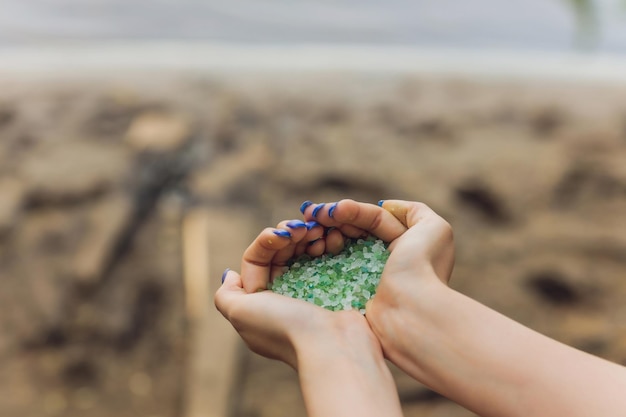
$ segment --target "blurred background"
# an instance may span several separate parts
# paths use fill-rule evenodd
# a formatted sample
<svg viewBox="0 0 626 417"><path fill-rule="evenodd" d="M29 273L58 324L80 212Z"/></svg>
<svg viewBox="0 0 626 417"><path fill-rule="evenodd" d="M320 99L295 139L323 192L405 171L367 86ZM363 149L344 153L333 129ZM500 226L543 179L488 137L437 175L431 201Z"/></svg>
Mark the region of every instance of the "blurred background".
<svg viewBox="0 0 626 417"><path fill-rule="evenodd" d="M452 287L545 334L601 357L626 365L626 163L626 2L619 0L429 1L189 0L0 0L0 393L0 416L292 417L305 415L296 375L288 366L250 354L214 307L211 300L225 266L237 269L244 249L261 228L298 215L302 200L326 202L348 197L371 202L392 198L424 201L451 222L455 230L457 260ZM406 416L466 417L474 415L393 369Z"/></svg>
<svg viewBox="0 0 626 417"><path fill-rule="evenodd" d="M3 44L41 42L72 39L89 40L113 39L130 40L144 39L155 40L214 40L253 43L289 43L316 42L320 43L401 44L475 48L493 47L562 50L584 45L599 51L626 52L626 31L623 20L626 14L626 4L621 0L531 0L523 2L503 2L495 0L477 0L461 3L452 0L432 1L391 0L384 5L372 0L359 1L351 0L319 1L301 0L290 2L275 0L237 0L228 2L188 0L178 2L170 0L137 0L133 1L113 0L34 0L27 2L16 0L2 0L2 14L0 18L0 40Z"/></svg>

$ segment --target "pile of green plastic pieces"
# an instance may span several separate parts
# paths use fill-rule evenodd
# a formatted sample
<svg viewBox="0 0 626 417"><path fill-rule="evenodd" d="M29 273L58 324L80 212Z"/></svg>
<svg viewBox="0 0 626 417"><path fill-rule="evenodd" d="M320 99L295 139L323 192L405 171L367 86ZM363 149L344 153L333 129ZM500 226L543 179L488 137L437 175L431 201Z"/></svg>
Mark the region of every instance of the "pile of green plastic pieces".
<svg viewBox="0 0 626 417"><path fill-rule="evenodd" d="M343 251L336 255L327 254L313 258L307 255L303 255L293 260L282 275L278 277L269 285L269 289L277 293L291 297L304 300L333 311L344 310L358 310L364 314L366 302L374 296L385 264L389 256L388 245L381 240L371 237L367 239L348 240Z"/></svg>

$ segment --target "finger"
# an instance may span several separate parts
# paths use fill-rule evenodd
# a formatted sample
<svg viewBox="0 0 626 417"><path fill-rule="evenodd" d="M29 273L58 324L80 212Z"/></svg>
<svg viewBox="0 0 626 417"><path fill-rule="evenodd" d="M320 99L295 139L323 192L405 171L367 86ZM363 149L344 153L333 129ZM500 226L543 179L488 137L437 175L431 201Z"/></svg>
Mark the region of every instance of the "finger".
<svg viewBox="0 0 626 417"><path fill-rule="evenodd" d="M297 243L305 237L309 229L304 221L297 219L292 220L287 220L280 222L276 227L280 229L285 229L291 231L292 237L292 243Z"/></svg>
<svg viewBox="0 0 626 417"><path fill-rule="evenodd" d="M242 258L241 275L244 289L249 293L255 292L266 288L270 278L272 261L277 253L291 244L291 232L283 229L266 228L256 238L245 251Z"/></svg>
<svg viewBox="0 0 626 417"><path fill-rule="evenodd" d="M370 234L366 231L353 225L347 224L341 224L335 228L339 230L346 236L354 239L363 238Z"/></svg>
<svg viewBox="0 0 626 417"><path fill-rule="evenodd" d="M306 254L307 254L312 257L317 257L322 255L325 251L326 246L323 237L320 237L320 238L316 240L309 243L306 249Z"/></svg>
<svg viewBox="0 0 626 417"><path fill-rule="evenodd" d="M307 201L301 206L301 210L306 217L307 211L313 217L313 221L317 222L330 229L330 227L339 229L345 236L352 238L361 238L366 236L369 233L360 228L350 224L344 224L334 219L334 212L339 204L338 202L317 204ZM309 208L310 206L310 210L306 210Z"/></svg>
<svg viewBox="0 0 626 417"><path fill-rule="evenodd" d="M231 270L225 270L223 277L224 279L222 284L215 294L214 298L214 302L217 309L222 315L228 319L229 316L228 311L234 297L235 297L247 294L243 288L241 277L238 273Z"/></svg>
<svg viewBox="0 0 626 417"><path fill-rule="evenodd" d="M320 224L314 221L311 221L306 223L307 232L304 238L297 244L294 252L294 256L299 256L306 253L309 246L314 242L323 237L324 233L324 227Z"/></svg>
<svg viewBox="0 0 626 417"><path fill-rule="evenodd" d="M307 205L300 206L305 219L318 222L326 227L337 227L343 224L335 219L334 218L334 213L338 205L338 201L331 203L311 203Z"/></svg>
<svg viewBox="0 0 626 417"><path fill-rule="evenodd" d="M273 266L281 266L286 265L287 261L293 257L298 243L304 239L308 232L306 225L306 223L300 220L281 221L277 226L278 229L291 230L291 243L284 248L278 251L272 261Z"/></svg>
<svg viewBox="0 0 626 417"><path fill-rule="evenodd" d="M424 203L399 200L385 200L380 203L381 207L390 213L404 225L405 227L410 228L416 225L419 221L428 216L434 215L438 215Z"/></svg>
<svg viewBox="0 0 626 417"><path fill-rule="evenodd" d="M357 202L349 199L345 199L338 202L327 205L313 204L306 208L304 212L305 218L311 220L315 220L326 226L338 226L342 224L350 225L363 230L374 235L383 240L388 242L392 241L404 233L408 229L395 216L388 211L374 204L364 203Z"/></svg>
<svg viewBox="0 0 626 417"><path fill-rule="evenodd" d="M344 236L339 229L332 228L327 231L325 239L325 249L326 253L329 253L334 255L339 253L344 249L345 243Z"/></svg>
<svg viewBox="0 0 626 417"><path fill-rule="evenodd" d="M399 200L387 200L382 203L382 207L387 210L402 223L407 226L409 230L406 235L408 239L412 239L420 245L424 245L424 253L431 258L432 263L435 269L435 273L446 283L452 272L454 255L453 234L450 224L424 203ZM394 251L393 243L389 250ZM427 242L423 241L428 237Z"/></svg>

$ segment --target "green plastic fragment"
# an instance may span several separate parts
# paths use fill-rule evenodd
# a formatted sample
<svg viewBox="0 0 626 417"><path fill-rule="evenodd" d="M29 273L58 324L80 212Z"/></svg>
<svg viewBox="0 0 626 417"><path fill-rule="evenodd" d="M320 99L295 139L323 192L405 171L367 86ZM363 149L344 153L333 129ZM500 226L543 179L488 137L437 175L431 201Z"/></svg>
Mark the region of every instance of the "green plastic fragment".
<svg viewBox="0 0 626 417"><path fill-rule="evenodd" d="M366 239L348 240L343 251L335 256L328 254L315 258L304 255L290 261L283 274L275 279L269 286L272 291L287 296L304 300L333 311L357 309L363 313L366 302L374 296L385 264L389 256L388 245L381 240L373 237Z"/></svg>

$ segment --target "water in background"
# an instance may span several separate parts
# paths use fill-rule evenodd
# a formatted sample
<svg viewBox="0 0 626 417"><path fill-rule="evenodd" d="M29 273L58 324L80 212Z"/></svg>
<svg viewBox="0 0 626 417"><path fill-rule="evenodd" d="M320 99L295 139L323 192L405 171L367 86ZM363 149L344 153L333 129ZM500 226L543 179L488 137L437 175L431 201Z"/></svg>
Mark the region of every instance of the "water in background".
<svg viewBox="0 0 626 417"><path fill-rule="evenodd" d="M568 51L580 47L579 27L575 14L564 0L527 0L521 1L485 0L460 1L454 0L236 0L0 0L0 45L15 45L74 40L134 39L139 40L203 40L250 43L360 43L466 48L526 49ZM598 0L598 35L586 41L594 52L626 53L626 8L622 0Z"/></svg>

